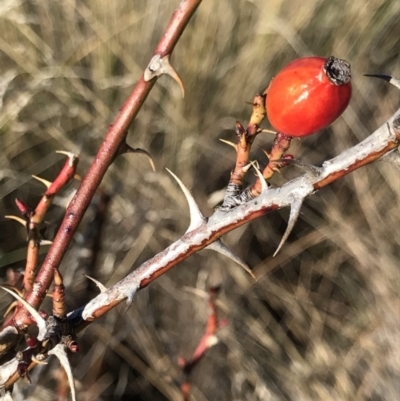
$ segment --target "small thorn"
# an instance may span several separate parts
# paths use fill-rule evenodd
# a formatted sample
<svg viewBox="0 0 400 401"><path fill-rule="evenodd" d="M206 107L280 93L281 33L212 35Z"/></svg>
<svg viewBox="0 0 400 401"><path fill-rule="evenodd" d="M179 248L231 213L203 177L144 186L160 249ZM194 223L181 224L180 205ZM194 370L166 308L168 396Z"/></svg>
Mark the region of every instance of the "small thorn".
<svg viewBox="0 0 400 401"><path fill-rule="evenodd" d="M270 153L265 150L261 148L260 148L262 151L266 156L269 161L270 159Z"/></svg>
<svg viewBox="0 0 400 401"><path fill-rule="evenodd" d="M252 163L250 161L250 163L242 167L242 171L245 173L247 173L250 168L252 167Z"/></svg>
<svg viewBox="0 0 400 401"><path fill-rule="evenodd" d="M273 167L270 169L276 173L280 174L281 176L282 173L280 169L276 167Z"/></svg>
<svg viewBox="0 0 400 401"><path fill-rule="evenodd" d="M238 264L240 266L247 272L251 275L254 280L256 280L255 276L248 265L241 259L228 248L223 244L221 240L216 240L216 241L207 246L205 249L208 249L213 250L227 257Z"/></svg>
<svg viewBox="0 0 400 401"><path fill-rule="evenodd" d="M59 360L67 375L68 380L70 388L72 401L76 401L76 393L74 381L72 372L71 368L66 351L66 346L63 344L57 344L53 349L48 352L49 355L55 355Z"/></svg>
<svg viewBox="0 0 400 401"><path fill-rule="evenodd" d="M252 162L251 163L253 166L260 181L261 185L261 193L262 193L268 190L268 185L263 175L258 167Z"/></svg>
<svg viewBox="0 0 400 401"><path fill-rule="evenodd" d="M41 246L52 245L53 243L53 241L41 239L40 238L39 243Z"/></svg>
<svg viewBox="0 0 400 401"><path fill-rule="evenodd" d="M153 171L155 172L156 170L154 162L150 154L150 153L143 149L139 148L133 148L126 143L125 142L126 148L120 153L136 153L145 155L148 159Z"/></svg>
<svg viewBox="0 0 400 401"><path fill-rule="evenodd" d="M24 215L28 213L30 211L28 207L24 202L17 198L15 198L15 201L16 205L21 213Z"/></svg>
<svg viewBox="0 0 400 401"><path fill-rule="evenodd" d="M190 192L187 188L177 176L168 169L166 169L172 176L176 180L183 192L185 196L189 206L190 216L190 223L189 227L186 232L189 232L201 226L205 222L205 218L201 212L195 200Z"/></svg>
<svg viewBox="0 0 400 401"><path fill-rule="evenodd" d="M0 288L1 288L7 292L19 301L29 312L35 320L38 327L39 331L37 338L40 341L42 341L46 333L46 323L45 321L36 309L31 306L30 304L17 294L14 292L6 288L7 287L0 286Z"/></svg>
<svg viewBox="0 0 400 401"><path fill-rule="evenodd" d="M154 78L159 76L163 74L167 74L177 82L181 90L182 95L183 99L185 95L184 85L180 77L176 71L172 66L169 59L171 55L167 55L162 58L158 55L154 55L144 73L144 80L147 82Z"/></svg>
<svg viewBox="0 0 400 401"><path fill-rule="evenodd" d="M83 275L90 280L95 283L95 284L99 289L101 293L105 292L107 289L102 283L91 277L85 274Z"/></svg>
<svg viewBox="0 0 400 401"><path fill-rule="evenodd" d="M5 215L4 217L7 219L13 220L18 222L24 226L26 229L27 223L24 219L23 219L17 216L11 215Z"/></svg>
<svg viewBox="0 0 400 401"><path fill-rule="evenodd" d="M277 134L277 132L272 130L265 129L261 129L260 132L261 133L267 133L275 135Z"/></svg>
<svg viewBox="0 0 400 401"><path fill-rule="evenodd" d="M70 167L73 167L75 165L77 158L78 160L79 155L75 154L74 153L60 150L58 150L54 153L62 154L66 155L69 159L69 163Z"/></svg>
<svg viewBox="0 0 400 401"><path fill-rule="evenodd" d="M273 257L275 257L286 241L292 230L299 216L301 207L303 202L303 198L297 198L291 203L291 207L289 219L287 227L280 243L277 249L273 255Z"/></svg>
<svg viewBox="0 0 400 401"><path fill-rule="evenodd" d="M53 183L49 181L40 177L33 175L32 174L32 178L33 178L40 182L46 186L48 189L52 184Z"/></svg>
<svg viewBox="0 0 400 401"><path fill-rule="evenodd" d="M364 74L364 76L369 77L373 77L385 80L399 89L400 89L400 80L393 77L394 76L379 74Z"/></svg>
<svg viewBox="0 0 400 401"><path fill-rule="evenodd" d="M222 139L218 139L222 142L230 146L232 146L237 152L237 145L232 142Z"/></svg>
<svg viewBox="0 0 400 401"><path fill-rule="evenodd" d="M219 340L217 336L216 335L212 335L207 338L207 347L208 349L212 347L217 344L218 344Z"/></svg>

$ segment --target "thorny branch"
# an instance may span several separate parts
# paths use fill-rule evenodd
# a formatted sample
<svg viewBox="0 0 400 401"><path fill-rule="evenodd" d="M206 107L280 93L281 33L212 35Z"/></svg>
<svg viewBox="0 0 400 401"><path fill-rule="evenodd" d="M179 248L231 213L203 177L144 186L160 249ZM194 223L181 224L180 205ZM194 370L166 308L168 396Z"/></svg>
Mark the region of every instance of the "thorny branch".
<svg viewBox="0 0 400 401"><path fill-rule="evenodd" d="M70 314L69 318L75 322L78 326L96 319L126 299L131 303L137 291L147 286L158 277L183 260L217 240L224 234L256 218L284 207L291 206L294 210L299 211L302 201L322 188L355 170L378 159L382 156L399 147L400 139L400 108L394 116L365 140L334 158L323 163L320 168L299 163L307 172L279 188L267 188L256 198L227 212L218 210L206 221L203 216L196 214L191 207L191 223L195 220L199 223L170 246L143 264L115 285L100 294L86 305ZM189 198L189 202L194 202L193 198Z"/></svg>
<svg viewBox="0 0 400 401"><path fill-rule="evenodd" d="M126 148L125 139L127 131L155 82L154 78L163 73L169 74L183 87L179 77L169 64L169 57L180 36L201 0L185 0L179 6L158 45L148 67L120 111L115 121L110 127L95 159L70 205L52 246L32 286L29 282L25 299L13 294L24 305L0 332L0 346L16 342L16 334L32 322L32 315L39 327L39 334L35 340L27 340L28 348L19 355L0 367L0 390L9 389L23 371L27 373L38 361L38 355L46 359L48 353L57 355L64 366L68 366L65 349L69 347L76 350L75 333L123 301L131 303L137 291L145 287L158 277L189 256L206 247L216 250L230 257L246 268L245 263L223 246L219 238L224 234L260 216L287 206L292 207L288 226L278 250L287 238L297 219L303 201L317 191L353 171L386 155L391 154L386 159L396 165L399 158L398 150L400 139L400 110L380 128L364 141L318 167L311 166L294 159L293 164L305 170L304 174L279 188L269 188L265 180L281 162L283 166L290 161L283 158L286 147L269 154L270 160L262 175L257 169L259 178L251 198L232 207L219 209L208 219L203 216L190 193L174 174L188 201L191 220L189 228L183 236L164 250L143 264L115 285L107 289L99 285L101 293L87 304L67 315L64 310L62 281L57 270L76 229L107 169L118 154ZM255 135L259 133L259 124L263 117L261 113L257 121L251 120L246 131L241 125L237 125L239 139L243 145L243 153L238 152L236 167L240 171L238 176L234 175L235 184L241 185L242 174L246 173L245 165L249 160L249 150ZM36 310L40 305L54 277L56 278L55 316L43 317ZM72 376L69 370L70 381Z"/></svg>
<svg viewBox="0 0 400 401"><path fill-rule="evenodd" d="M38 308L45 296L47 290L52 282L54 270L59 266L78 226L88 206L108 168L118 153L120 148L124 144L128 129L139 111L156 80L155 79L160 73L151 63L152 70L142 75L129 97L125 102L115 120L110 126L103 142L76 194L68 207L63 221L35 281L36 285L35 290L28 293L26 299L33 307ZM168 59L190 19L202 0L184 0L173 14L170 22L165 31L154 52L153 58ZM29 318L25 309L21 309L14 319L15 324L20 328L24 328L29 322ZM162 71L162 73L171 73L171 71Z"/></svg>

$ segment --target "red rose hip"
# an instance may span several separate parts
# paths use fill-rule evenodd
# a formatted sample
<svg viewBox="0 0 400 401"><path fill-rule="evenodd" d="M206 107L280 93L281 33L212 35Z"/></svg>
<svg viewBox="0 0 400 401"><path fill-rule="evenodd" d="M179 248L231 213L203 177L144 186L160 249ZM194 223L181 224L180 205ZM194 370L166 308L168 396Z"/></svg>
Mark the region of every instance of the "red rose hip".
<svg viewBox="0 0 400 401"><path fill-rule="evenodd" d="M300 137L310 135L328 126L341 115L350 101L352 90L350 81L351 77L350 63L332 56L328 58L318 57L306 57L295 60L282 69L275 77L267 90L266 103L267 116L275 130L289 136Z"/></svg>

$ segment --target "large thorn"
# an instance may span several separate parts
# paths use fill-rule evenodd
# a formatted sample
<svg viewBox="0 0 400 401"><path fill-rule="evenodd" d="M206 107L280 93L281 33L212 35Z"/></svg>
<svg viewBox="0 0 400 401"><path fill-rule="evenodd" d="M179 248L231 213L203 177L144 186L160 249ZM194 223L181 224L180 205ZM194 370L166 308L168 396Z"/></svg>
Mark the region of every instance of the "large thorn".
<svg viewBox="0 0 400 401"><path fill-rule="evenodd" d="M389 75L377 74L364 74L364 76L369 77L373 77L385 80L399 89L400 89L400 80L395 78L395 77Z"/></svg>
<svg viewBox="0 0 400 401"><path fill-rule="evenodd" d="M235 262L240 266L247 272L252 276L252 278L256 280L256 278L248 265L241 259L222 243L223 242L219 239L207 246L205 249L208 249L216 251L221 254L228 257L230 259Z"/></svg>
<svg viewBox="0 0 400 401"><path fill-rule="evenodd" d="M260 181L261 185L261 193L263 193L268 190L268 185L263 175L259 169L254 163L255 162L251 162L252 165L255 170L258 177Z"/></svg>
<svg viewBox="0 0 400 401"><path fill-rule="evenodd" d="M95 285L99 288L100 292L101 293L105 292L107 289L102 283L91 277L85 274L83 275L90 280L95 283Z"/></svg>
<svg viewBox="0 0 400 401"><path fill-rule="evenodd" d="M45 321L36 309L31 306L30 304L17 294L14 292L0 285L0 289L1 288L10 294L23 304L23 305L29 312L35 320L38 327L39 331L37 338L40 342L44 339L46 332L46 323Z"/></svg>
<svg viewBox="0 0 400 401"><path fill-rule="evenodd" d="M299 216L301 207L303 202L303 198L295 198L292 202L288 224L285 232L279 245L277 249L273 255L273 257L275 257L286 241L292 230Z"/></svg>
<svg viewBox="0 0 400 401"><path fill-rule="evenodd" d="M63 344L57 344L53 349L48 352L49 355L55 355L59 360L67 375L68 381L70 386L71 394L72 401L76 401L76 393L74 381L72 372L71 368L66 351L67 347Z"/></svg>
<svg viewBox="0 0 400 401"><path fill-rule="evenodd" d="M190 223L189 227L186 232L189 232L201 226L205 222L205 218L201 212L195 200L190 192L187 188L177 176L168 169L167 170L177 182L181 188L185 196L189 206L190 216Z"/></svg>
<svg viewBox="0 0 400 401"><path fill-rule="evenodd" d="M146 82L150 80L163 74L166 74L172 77L178 84L180 88L182 93L182 97L186 96L183 83L179 75L171 65L169 59L170 55L167 55L162 58L158 55L154 55L144 73L144 79Z"/></svg>

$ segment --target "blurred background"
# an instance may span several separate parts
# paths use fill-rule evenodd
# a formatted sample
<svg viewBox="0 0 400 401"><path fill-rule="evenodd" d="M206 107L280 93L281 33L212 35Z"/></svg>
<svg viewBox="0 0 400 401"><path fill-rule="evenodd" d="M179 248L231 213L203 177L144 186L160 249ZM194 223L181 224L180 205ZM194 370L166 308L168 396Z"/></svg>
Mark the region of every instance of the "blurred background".
<svg viewBox="0 0 400 401"><path fill-rule="evenodd" d="M223 257L206 250L192 256L139 293L129 311L123 304L90 326L80 336L80 353L71 357L80 400L180 400L179 384L183 376L177 364L178 357L190 357L204 330L208 314L206 292L209 285L221 284L218 306L221 317L230 323L218 332L220 342L212 348L191 375L193 401L395 400L400 398L400 375L399 172L390 164L380 162L358 170L306 200L298 223L278 256L271 258L287 225L288 209L265 216L224 236L224 241L251 266L258 281ZM83 304L99 292L83 272L110 286L184 234L189 222L186 200L164 168L173 170L191 190L207 217L222 197L235 159L234 151L218 139L235 140L234 126L236 119L246 125L251 113L250 101L284 65L295 58L308 55L335 56L352 62L353 98L347 111L327 130L308 138L294 141L290 153L306 162L318 165L367 137L399 108L399 93L384 81L363 77L366 72L400 75L400 8L397 0L301 0L204 0L176 47L171 60L185 82L186 96L183 100L178 86L168 77L160 77L129 132L128 144L150 151L158 171L153 172L145 156L132 154L119 157L109 170L67 254L61 269L67 289L69 311ZM32 173L52 181L65 161L55 150L80 153L79 175L84 175L108 127L150 59L152 52L179 1L2 0L0 6L0 270L3 283L25 266L26 233L23 227L3 216L18 213L13 200L18 197L34 208L45 189L30 177ZM62 400L69 396L57 360L34 370L31 385L20 380L14 392L14 400ZM57 197L41 231L44 238L53 239L71 193L80 185L76 180ZM267 161L261 149L269 150L273 137L269 133L257 137L252 156L263 167ZM278 187L301 173L294 168L288 168L271 182ZM4 309L11 299L1 294L0 304Z"/></svg>

